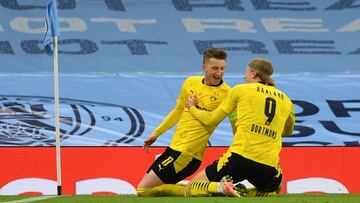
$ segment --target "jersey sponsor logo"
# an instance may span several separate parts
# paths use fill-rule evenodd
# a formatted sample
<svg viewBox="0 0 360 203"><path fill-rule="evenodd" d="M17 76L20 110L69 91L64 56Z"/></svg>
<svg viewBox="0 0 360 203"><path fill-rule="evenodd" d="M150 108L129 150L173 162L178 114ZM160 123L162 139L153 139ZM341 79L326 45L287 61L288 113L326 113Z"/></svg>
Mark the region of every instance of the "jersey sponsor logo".
<svg viewBox="0 0 360 203"><path fill-rule="evenodd" d="M82 100L66 99L60 99L60 137L63 146L109 146L126 145L134 141L136 138L141 136L145 128L144 120L141 114L136 109L127 106ZM51 146L55 145L55 120L54 101L52 97L22 96L14 96L0 95L0 146Z"/></svg>
<svg viewBox="0 0 360 203"><path fill-rule="evenodd" d="M207 109L207 108L202 107L197 104L195 106L196 108L202 110L211 112L209 111L212 111Z"/></svg>

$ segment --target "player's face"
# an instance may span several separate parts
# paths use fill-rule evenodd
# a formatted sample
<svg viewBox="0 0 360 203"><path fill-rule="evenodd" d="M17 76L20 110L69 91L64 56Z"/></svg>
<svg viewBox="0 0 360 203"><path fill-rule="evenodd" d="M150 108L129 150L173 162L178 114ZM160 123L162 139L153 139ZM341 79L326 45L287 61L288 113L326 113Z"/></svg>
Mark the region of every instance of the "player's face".
<svg viewBox="0 0 360 203"><path fill-rule="evenodd" d="M246 70L244 78L245 82L248 83L254 82L254 79L256 75L254 71L249 67L247 67Z"/></svg>
<svg viewBox="0 0 360 203"><path fill-rule="evenodd" d="M218 85L221 81L225 71L226 65L226 60L223 59L209 58L203 66L203 68L205 75L205 83L208 85Z"/></svg>

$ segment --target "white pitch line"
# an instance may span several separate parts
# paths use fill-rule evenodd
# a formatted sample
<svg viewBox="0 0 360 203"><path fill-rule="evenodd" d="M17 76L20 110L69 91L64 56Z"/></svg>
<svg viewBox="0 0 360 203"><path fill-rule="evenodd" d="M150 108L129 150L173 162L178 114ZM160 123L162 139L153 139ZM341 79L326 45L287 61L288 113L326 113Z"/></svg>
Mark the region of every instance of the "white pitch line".
<svg viewBox="0 0 360 203"><path fill-rule="evenodd" d="M57 197L55 196L38 196L40 197L35 197L29 198L18 200L3 202L0 203L24 203L37 201L53 198Z"/></svg>

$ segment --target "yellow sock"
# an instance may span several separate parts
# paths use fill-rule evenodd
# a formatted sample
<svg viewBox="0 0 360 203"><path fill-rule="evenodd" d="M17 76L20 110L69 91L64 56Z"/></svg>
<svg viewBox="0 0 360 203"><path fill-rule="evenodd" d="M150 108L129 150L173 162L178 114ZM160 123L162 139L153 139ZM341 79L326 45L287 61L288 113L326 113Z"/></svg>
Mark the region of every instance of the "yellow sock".
<svg viewBox="0 0 360 203"><path fill-rule="evenodd" d="M221 184L217 182L213 182L200 180L199 181L195 181L188 187L186 192L186 196L209 196L212 194L218 194L222 193L221 190Z"/></svg>
<svg viewBox="0 0 360 203"><path fill-rule="evenodd" d="M139 197L151 197L170 196L184 196L185 194L185 185L183 184L165 184L157 186L156 186L152 188L137 188L137 193Z"/></svg>
<svg viewBox="0 0 360 203"><path fill-rule="evenodd" d="M272 192L265 192L259 191L254 187L250 187L252 188L247 188L247 196L252 197L263 197L272 196L276 196L277 192L276 191Z"/></svg>

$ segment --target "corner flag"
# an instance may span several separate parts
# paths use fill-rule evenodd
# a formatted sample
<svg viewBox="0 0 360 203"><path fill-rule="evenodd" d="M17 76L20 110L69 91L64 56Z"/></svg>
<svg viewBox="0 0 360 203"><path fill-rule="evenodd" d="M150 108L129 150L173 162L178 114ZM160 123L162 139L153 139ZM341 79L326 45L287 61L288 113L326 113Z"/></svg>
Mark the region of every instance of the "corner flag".
<svg viewBox="0 0 360 203"><path fill-rule="evenodd" d="M59 27L58 16L56 0L50 0L47 6L47 10L45 19L46 27L46 31L43 39L43 43L42 44L45 51L48 55L52 55L54 50L53 45L54 44L53 39L55 36L59 36L60 34Z"/></svg>
<svg viewBox="0 0 360 203"><path fill-rule="evenodd" d="M53 55L54 67L54 93L55 115L55 126L56 148L56 161L57 183L57 194L60 195L62 194L61 182L61 160L60 143L61 139L60 132L60 123L59 100L59 86L58 55L58 41L57 37L60 35L58 19L58 14L57 9L56 0L50 0L47 6L46 18L45 19L46 26L46 30L43 41L43 45L45 52L49 55Z"/></svg>

